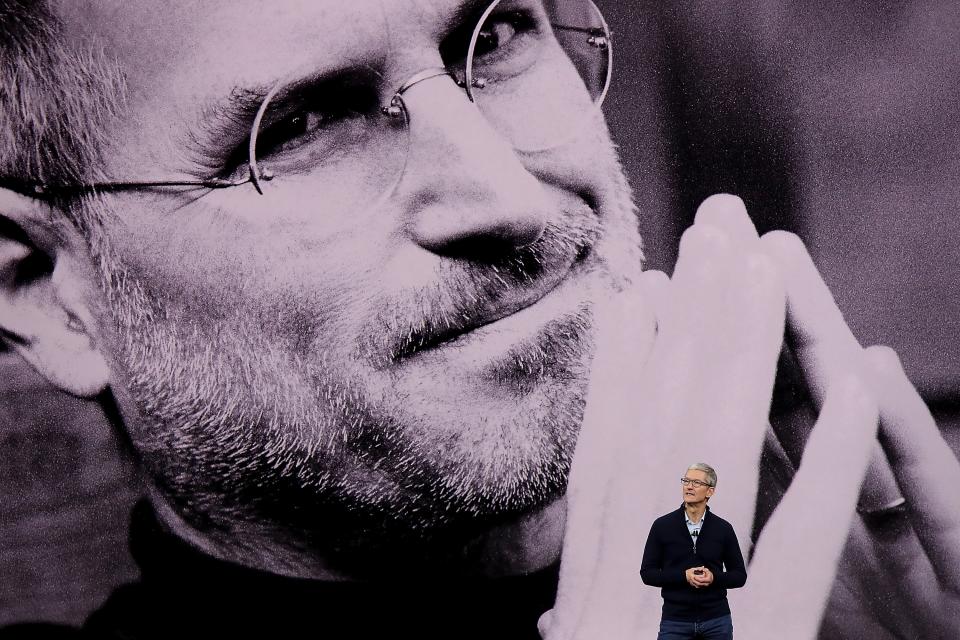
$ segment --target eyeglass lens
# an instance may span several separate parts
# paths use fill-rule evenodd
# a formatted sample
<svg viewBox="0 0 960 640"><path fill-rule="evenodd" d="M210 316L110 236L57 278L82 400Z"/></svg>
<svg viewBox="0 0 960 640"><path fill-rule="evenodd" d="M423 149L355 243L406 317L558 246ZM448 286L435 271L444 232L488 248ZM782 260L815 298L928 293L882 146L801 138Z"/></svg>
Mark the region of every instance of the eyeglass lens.
<svg viewBox="0 0 960 640"><path fill-rule="evenodd" d="M611 66L610 36L602 15L590 0L496 0L484 11L460 60L446 69L461 85L493 128L519 151L537 151L564 144L596 116L610 82ZM316 189L318 206L325 210L342 212L368 208L393 191L405 170L411 139L411 124L415 118L400 97L400 109L386 110L381 92L369 88L371 84L345 82L290 101L268 96L252 136L251 172L269 178L261 184L265 190L277 189L288 183L301 182L304 189Z"/></svg>
<svg viewBox="0 0 960 640"><path fill-rule="evenodd" d="M486 10L476 28L469 46L465 73L467 90L487 120L520 151L539 151L562 145L578 134L597 113L610 83L611 61L610 34L602 15L592 2L563 0L534 1L524 0L497 0Z"/></svg>

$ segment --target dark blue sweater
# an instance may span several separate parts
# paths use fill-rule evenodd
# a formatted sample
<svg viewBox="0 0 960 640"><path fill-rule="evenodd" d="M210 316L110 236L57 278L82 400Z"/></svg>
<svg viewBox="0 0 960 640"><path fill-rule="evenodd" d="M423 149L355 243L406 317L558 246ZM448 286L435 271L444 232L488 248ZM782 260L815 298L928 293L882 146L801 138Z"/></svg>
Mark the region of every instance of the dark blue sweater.
<svg viewBox="0 0 960 640"><path fill-rule="evenodd" d="M640 572L644 584L662 588L663 604L663 620L702 621L731 613L726 598L727 589L741 587L746 583L745 565L735 532L729 523L711 512L704 517L695 548L686 524L684 506L659 518L653 523L645 546ZM687 582L685 575L687 569L703 565L710 569L714 576L714 582L707 587L696 589Z"/></svg>

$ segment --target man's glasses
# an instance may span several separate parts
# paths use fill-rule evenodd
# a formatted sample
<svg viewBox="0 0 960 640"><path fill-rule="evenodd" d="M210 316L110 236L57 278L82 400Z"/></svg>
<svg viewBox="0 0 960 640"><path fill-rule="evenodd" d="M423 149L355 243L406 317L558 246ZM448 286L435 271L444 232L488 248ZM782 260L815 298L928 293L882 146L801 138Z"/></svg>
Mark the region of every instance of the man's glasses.
<svg viewBox="0 0 960 640"><path fill-rule="evenodd" d="M199 180L108 181L85 184L13 183L12 188L34 195L68 195L85 192L157 189L220 189L249 184L262 194L292 183L324 185L317 193L319 204L336 209L363 207L392 192L404 174L417 121L405 98L422 81L445 78L459 85L496 132L520 153L537 153L571 142L595 120L610 85L612 69L611 33L603 17L591 0L496 0L482 13L472 30L467 26L447 39L440 49L445 66L419 71L390 93L383 84L378 73L370 82L345 81L326 85L322 91L292 90L281 83L267 93L254 118L242 162L215 178Z"/></svg>
<svg viewBox="0 0 960 640"><path fill-rule="evenodd" d="M700 480L683 477L679 480L683 486L692 486L698 489L707 486L707 487L712 486L711 484L704 482Z"/></svg>

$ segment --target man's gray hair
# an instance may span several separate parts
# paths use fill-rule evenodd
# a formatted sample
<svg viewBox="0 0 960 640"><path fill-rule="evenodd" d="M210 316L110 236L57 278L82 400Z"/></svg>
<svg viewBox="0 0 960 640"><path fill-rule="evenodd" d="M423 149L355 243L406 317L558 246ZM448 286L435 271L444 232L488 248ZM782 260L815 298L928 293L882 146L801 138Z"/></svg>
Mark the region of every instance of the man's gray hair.
<svg viewBox="0 0 960 640"><path fill-rule="evenodd" d="M700 462L697 462L689 465L688 470L698 470L704 472L707 476L707 480L710 486L715 487L717 483L717 475L714 469L708 464Z"/></svg>
<svg viewBox="0 0 960 640"><path fill-rule="evenodd" d="M97 179L102 162L102 153L107 143L105 126L116 114L122 100L124 84L115 61L109 60L95 44L73 45L66 43L59 20L42 0L0 0L0 179L69 184ZM56 202L65 210L72 213L62 202Z"/></svg>

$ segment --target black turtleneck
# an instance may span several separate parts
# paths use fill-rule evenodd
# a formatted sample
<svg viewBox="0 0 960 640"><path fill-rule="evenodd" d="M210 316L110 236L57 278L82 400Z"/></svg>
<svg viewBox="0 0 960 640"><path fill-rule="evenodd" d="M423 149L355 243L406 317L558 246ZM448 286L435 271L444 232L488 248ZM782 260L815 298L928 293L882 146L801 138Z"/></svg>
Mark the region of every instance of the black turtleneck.
<svg viewBox="0 0 960 640"><path fill-rule="evenodd" d="M141 571L141 580L116 589L105 604L86 621L82 637L130 639L185 637L282 637L295 634L323 640L405 637L450 639L537 640L536 619L554 603L558 573L557 567L525 575L498 579L409 579L374 583L334 582L288 578L212 558L163 530L149 504L140 502L133 511L130 537L131 551Z"/></svg>

